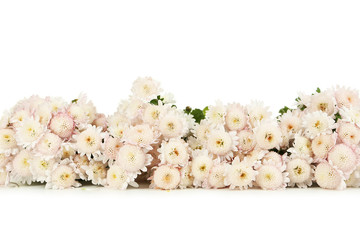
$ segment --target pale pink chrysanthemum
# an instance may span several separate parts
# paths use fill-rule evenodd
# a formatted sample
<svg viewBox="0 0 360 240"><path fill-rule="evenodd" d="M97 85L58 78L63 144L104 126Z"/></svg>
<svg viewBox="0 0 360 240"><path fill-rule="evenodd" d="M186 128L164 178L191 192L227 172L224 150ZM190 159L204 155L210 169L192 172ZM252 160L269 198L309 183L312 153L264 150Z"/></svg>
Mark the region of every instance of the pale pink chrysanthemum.
<svg viewBox="0 0 360 240"><path fill-rule="evenodd" d="M140 147L126 144L120 148L118 154L116 162L120 167L128 172L133 173L139 174L140 170L144 172L148 171L147 170L146 166L150 165L152 159L151 155L145 153Z"/></svg>
<svg viewBox="0 0 360 240"><path fill-rule="evenodd" d="M360 166L358 166L352 173L349 177L345 182L346 182L346 186L348 187L352 187L356 188L360 187Z"/></svg>
<svg viewBox="0 0 360 240"><path fill-rule="evenodd" d="M269 120L271 117L271 112L269 111L269 107L265 107L263 102L259 101L252 101L247 107L247 111L249 116L249 120L252 127L254 127L256 126L263 121Z"/></svg>
<svg viewBox="0 0 360 240"><path fill-rule="evenodd" d="M180 183L179 186L182 189L191 187L193 185L193 181L194 179L191 173L192 169L191 171L192 164L190 161L186 166L182 167L180 171L181 177Z"/></svg>
<svg viewBox="0 0 360 240"><path fill-rule="evenodd" d="M46 188L55 189L66 189L74 187L78 187L82 185L76 181L76 174L74 170L74 168L71 164L71 162L67 159L68 160L64 160L60 163L56 163L53 168L47 180Z"/></svg>
<svg viewBox="0 0 360 240"><path fill-rule="evenodd" d="M294 147L289 148L288 151L289 152L297 156L302 157L311 157L313 154L311 147L312 143L311 143L310 139L307 138L299 134L296 134L294 139L293 146Z"/></svg>
<svg viewBox="0 0 360 240"><path fill-rule="evenodd" d="M214 163L213 159L209 155L207 151L205 150L198 150L193 152L192 166L191 171L192 169L192 176L194 177L194 181L193 183L195 187L201 186L203 182L208 175Z"/></svg>
<svg viewBox="0 0 360 240"><path fill-rule="evenodd" d="M153 187L166 190L174 189L178 187L180 183L181 178L179 169L167 165L163 165L159 167L154 171L153 179L152 181Z"/></svg>
<svg viewBox="0 0 360 240"><path fill-rule="evenodd" d="M38 119L39 117L39 122L43 125L48 125L49 122L52 117L52 111L51 106L48 102L44 102L37 107L35 111L35 115Z"/></svg>
<svg viewBox="0 0 360 240"><path fill-rule="evenodd" d="M349 176L355 169L357 167L358 163L359 162L358 157L354 151L351 148L344 144L336 144L330 151L328 155L328 161L329 161L340 170L346 175L344 176Z"/></svg>
<svg viewBox="0 0 360 240"><path fill-rule="evenodd" d="M200 123L195 126L193 132L196 137L200 142L200 143L204 144L206 143L211 132L214 130L214 126L211 124L206 120L202 120Z"/></svg>
<svg viewBox="0 0 360 240"><path fill-rule="evenodd" d="M75 123L73 117L66 113L64 113L60 112L53 116L50 121L49 125L49 129L58 136L63 139L67 139L71 138L71 137L74 132L75 127Z"/></svg>
<svg viewBox="0 0 360 240"><path fill-rule="evenodd" d="M55 159L52 159L46 160L40 157L35 157L31 160L30 165L30 170L34 178L34 181L40 182L42 183L46 181L50 175L56 162Z"/></svg>
<svg viewBox="0 0 360 240"><path fill-rule="evenodd" d="M256 181L257 185L263 189L268 190L273 190L284 189L289 181L289 178L287 177L288 173L286 171L285 173L286 165L284 164L282 165L270 163L266 163L268 164L263 164L259 167L257 168L258 174L256 177Z"/></svg>
<svg viewBox="0 0 360 240"><path fill-rule="evenodd" d="M30 185L33 179L33 176L30 169L30 161L31 163L33 157L31 153L27 150L22 150L16 155L12 161L11 168L10 181L12 182L26 184Z"/></svg>
<svg viewBox="0 0 360 240"><path fill-rule="evenodd" d="M17 144L26 148L26 147L30 147L30 148L34 147L37 142L38 142L45 132L45 130L44 126L39 123L40 122L32 118L29 118L24 120L20 126L16 129L16 138Z"/></svg>
<svg viewBox="0 0 360 240"><path fill-rule="evenodd" d="M233 132L227 132L223 130L213 130L208 137L207 144L207 148L209 152L218 156L224 159L228 159L232 157L233 157L233 152L236 152L238 143L237 140L236 132L232 131Z"/></svg>
<svg viewBox="0 0 360 240"><path fill-rule="evenodd" d="M256 129L255 130L255 138L258 146L263 149L267 149L278 148L282 140L282 133L280 128L277 123L271 122L264 122Z"/></svg>
<svg viewBox="0 0 360 240"><path fill-rule="evenodd" d="M286 170L289 174L288 176L290 180L289 184L288 184L290 187L297 186L300 188L307 188L307 187L312 185L313 174L313 170L311 165L310 165L309 161L301 158L293 158L295 159L290 159L287 163Z"/></svg>
<svg viewBox="0 0 360 240"><path fill-rule="evenodd" d="M338 170L338 169L327 162L322 162L316 167L315 172L315 180L320 187L326 189L340 190L345 188L346 186L345 182L345 178L342 173L342 172Z"/></svg>
<svg viewBox="0 0 360 240"><path fill-rule="evenodd" d="M358 128L355 124L341 121L337 130L338 136L341 140L344 143L350 145L358 145L360 142L360 128Z"/></svg>
<svg viewBox="0 0 360 240"><path fill-rule="evenodd" d="M106 186L113 189L118 189L123 190L127 188L130 182L134 180L134 175L132 175L128 173L118 165L113 165L108 169L107 173L106 182Z"/></svg>
<svg viewBox="0 0 360 240"><path fill-rule="evenodd" d="M215 106L209 106L209 108L207 112L206 113L206 118L209 122L210 123L216 125L224 125L225 122L226 108L220 101L217 101Z"/></svg>
<svg viewBox="0 0 360 240"><path fill-rule="evenodd" d="M58 156L61 152L61 146L62 142L61 138L57 135L52 133L46 133L40 140L37 144L35 148L36 154L38 156L40 156L45 159L50 159Z"/></svg>
<svg viewBox="0 0 360 240"><path fill-rule="evenodd" d="M158 137L158 134L147 124L140 124L135 126L131 126L125 133L124 138L126 142L131 144L138 145L141 147L144 147L150 150L152 148L151 145L155 143Z"/></svg>
<svg viewBox="0 0 360 240"><path fill-rule="evenodd" d="M226 171L225 184L225 185L230 186L230 189L236 189L245 190L252 187L258 173L254 168L252 164L248 164L250 163L243 161L241 163L238 157L236 157L230 166L229 165Z"/></svg>
<svg viewBox="0 0 360 240"><path fill-rule="evenodd" d="M244 152L248 152L252 150L255 147L256 143L254 133L250 130L243 130L237 133L238 140L238 147L240 151Z"/></svg>
<svg viewBox="0 0 360 240"><path fill-rule="evenodd" d="M227 106L227 112L225 118L226 127L231 131L239 131L243 129L247 126L248 121L248 117L246 113L245 108L243 107L239 104L231 104Z"/></svg>
<svg viewBox="0 0 360 240"><path fill-rule="evenodd" d="M86 155L82 156L78 154L73 157L74 169L75 173L77 174L77 178L88 181L89 179L88 174L87 176L86 170L89 169L90 161Z"/></svg>
<svg viewBox="0 0 360 240"><path fill-rule="evenodd" d="M328 115L331 116L335 111L335 106L336 102L332 92L330 91L326 91L324 92L316 93L310 97L310 102L307 110L311 112L320 111L324 112Z"/></svg>
<svg viewBox="0 0 360 240"><path fill-rule="evenodd" d="M14 112L10 118L10 121L9 121L15 128L20 127L24 120L25 120L30 118L31 116L30 112L28 110L24 109L23 110L19 110Z"/></svg>
<svg viewBox="0 0 360 240"><path fill-rule="evenodd" d="M229 164L223 163L219 164L217 164L212 167L207 178L205 179L204 183L204 187L207 188L213 188L217 189L219 188L223 188L226 186L225 183L225 176L228 165Z"/></svg>
<svg viewBox="0 0 360 240"><path fill-rule="evenodd" d="M133 83L132 89L131 90L134 95L139 98L143 99L147 101L150 100L158 95L161 91L159 82L156 81L150 77L138 77Z"/></svg>
<svg viewBox="0 0 360 240"><path fill-rule="evenodd" d="M106 160L109 160L114 161L116 158L119 150L123 145L119 138L109 136L105 141L104 152L104 156Z"/></svg>
<svg viewBox="0 0 360 240"><path fill-rule="evenodd" d="M332 133L332 131L335 127L335 123L334 119L329 116L326 113L319 111L315 112L314 112L306 114L303 119L303 125L305 132L304 132L306 136L312 139L321 134L327 134Z"/></svg>
<svg viewBox="0 0 360 240"><path fill-rule="evenodd" d="M162 135L166 138L172 138L181 137L185 135L188 131L188 125L186 121L186 118L181 114L175 111L169 111L160 121L159 125L159 129Z"/></svg>
<svg viewBox="0 0 360 240"><path fill-rule="evenodd" d="M168 141L163 141L161 145L161 148L158 149L159 153L160 153L159 158L160 159L162 164L168 164L173 165L184 166L187 164L190 157L189 152L188 145L184 140L180 139L171 139Z"/></svg>
<svg viewBox="0 0 360 240"><path fill-rule="evenodd" d="M281 155L280 154L273 151L269 151L271 152L266 153L263 158L262 161L265 162L271 162L275 164L281 164L279 165L283 164L283 160Z"/></svg>
<svg viewBox="0 0 360 240"><path fill-rule="evenodd" d="M85 171L88 179L89 180L95 185L103 185L103 187L106 183L107 171L106 167L107 165L102 162L98 161L89 161L91 162L87 165L83 165L82 167Z"/></svg>
<svg viewBox="0 0 360 240"><path fill-rule="evenodd" d="M297 133L301 128L301 117L296 114L290 111L287 112L281 116L279 126L280 124L280 128L284 131L292 138L296 132Z"/></svg>
<svg viewBox="0 0 360 240"><path fill-rule="evenodd" d="M90 158L92 156L95 158L99 157L101 153L100 151L102 146L102 141L103 137L101 131L102 129L91 125L87 125L89 126L82 132L78 135L74 136L76 141L75 144L77 151L82 155L86 155Z"/></svg>
<svg viewBox="0 0 360 240"><path fill-rule="evenodd" d="M95 118L95 119L92 123L92 125L94 125L98 127L101 127L105 132L107 129L107 119L105 115L103 114L96 113Z"/></svg>
<svg viewBox="0 0 360 240"><path fill-rule="evenodd" d="M332 134L321 134L313 139L312 141L311 148L313 152L316 159L324 159L326 158L328 153L332 147L336 144L336 135Z"/></svg>
<svg viewBox="0 0 360 240"><path fill-rule="evenodd" d="M360 102L359 95L357 90L353 90L349 88L341 87L337 87L335 91L335 96L337 103L338 107L342 108L343 107L349 108L352 107L358 107L360 106Z"/></svg>
<svg viewBox="0 0 360 240"><path fill-rule="evenodd" d="M17 144L14 130L10 129L0 129L0 153L3 153L7 155L11 155L16 154L17 150Z"/></svg>
<svg viewBox="0 0 360 240"><path fill-rule="evenodd" d="M143 121L151 125L157 125L164 114L165 110L165 108L163 105L159 105L147 104L144 111L143 116Z"/></svg>

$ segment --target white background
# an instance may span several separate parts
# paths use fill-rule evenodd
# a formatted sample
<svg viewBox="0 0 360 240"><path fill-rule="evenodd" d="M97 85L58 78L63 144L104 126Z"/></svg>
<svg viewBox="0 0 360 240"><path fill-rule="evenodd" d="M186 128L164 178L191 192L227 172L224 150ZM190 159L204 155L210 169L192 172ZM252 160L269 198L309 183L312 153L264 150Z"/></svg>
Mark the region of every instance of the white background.
<svg viewBox="0 0 360 240"><path fill-rule="evenodd" d="M312 92L318 87L325 89L338 84L360 89L360 6L358 1L194 1L71 1L0 1L0 111L10 108L17 100L33 94L61 96L68 100L75 98L81 92L87 93L100 111L109 114L115 111L118 103L129 95L132 81L139 76L151 76L161 82L164 89L174 94L180 107L188 105L199 107L214 103L216 99L247 104L252 99L262 100L275 111L284 105L292 105L298 91ZM0 190L0 237L6 239L89 239L131 239L135 238L150 239L205 239L209 237L221 239L263 239L358 238L359 206L360 197L359 190L336 192L314 189L271 192L261 191L213 191L199 190L171 191L131 190L124 192L94 189L72 190L60 192L43 190L39 187Z"/></svg>

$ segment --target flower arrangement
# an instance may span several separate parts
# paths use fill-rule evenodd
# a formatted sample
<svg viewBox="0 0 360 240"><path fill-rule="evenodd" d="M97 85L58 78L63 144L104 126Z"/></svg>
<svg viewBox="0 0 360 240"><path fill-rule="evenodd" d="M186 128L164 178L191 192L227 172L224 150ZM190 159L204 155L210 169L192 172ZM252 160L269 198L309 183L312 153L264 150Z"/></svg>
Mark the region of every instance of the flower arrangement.
<svg viewBox="0 0 360 240"><path fill-rule="evenodd" d="M139 182L149 182L150 188L159 189L205 188L210 189L226 188L243 190L251 188L274 190L290 187L304 188L316 185L326 189L341 189L360 186L360 99L357 91L348 88L338 87L321 92L318 88L314 94L299 94L291 108L286 106L279 111L279 116L274 117L263 102L253 101L246 105L235 103L225 105L219 101L202 109L187 107L183 109L178 108L171 94L163 93L159 83L149 77L137 79L133 84L130 97L119 104L117 111L109 117L97 112L94 105L84 94L69 103L60 98L33 96L20 101L9 111L4 113L0 121L0 185L5 186L31 184L37 182L45 184L45 188L62 189L76 187L89 183L115 189L125 189L129 186L137 187Z"/></svg>

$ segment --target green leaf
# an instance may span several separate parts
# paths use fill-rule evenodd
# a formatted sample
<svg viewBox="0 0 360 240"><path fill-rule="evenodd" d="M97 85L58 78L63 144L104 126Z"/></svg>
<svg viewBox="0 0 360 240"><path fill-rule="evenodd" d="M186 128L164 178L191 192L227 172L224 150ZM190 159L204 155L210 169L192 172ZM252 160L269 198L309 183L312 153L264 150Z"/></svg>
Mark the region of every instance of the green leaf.
<svg viewBox="0 0 360 240"><path fill-rule="evenodd" d="M191 111L191 115L193 115L193 119L194 117L196 123L200 123L201 121L201 120L205 119L205 115L203 111L204 110L199 109L195 109Z"/></svg>
<svg viewBox="0 0 360 240"><path fill-rule="evenodd" d="M317 94L318 93L322 92L321 91L319 87L316 89Z"/></svg>
<svg viewBox="0 0 360 240"><path fill-rule="evenodd" d="M158 105L158 99L152 99L150 102L150 104L154 105Z"/></svg>
<svg viewBox="0 0 360 240"><path fill-rule="evenodd" d="M296 102L300 102L301 100L300 96L299 98L298 96L295 100Z"/></svg>
<svg viewBox="0 0 360 240"><path fill-rule="evenodd" d="M342 118L339 112L338 111L335 115L335 122L338 122L339 119L343 119Z"/></svg>
<svg viewBox="0 0 360 240"><path fill-rule="evenodd" d="M291 112L291 109L289 107L285 106L279 110L280 116L281 116L286 113L286 112L290 110Z"/></svg>
<svg viewBox="0 0 360 240"><path fill-rule="evenodd" d="M188 106L184 109L184 112L187 114L191 114L192 108Z"/></svg>
<svg viewBox="0 0 360 240"><path fill-rule="evenodd" d="M207 105L203 110L204 115L206 115L206 114L209 109L209 107Z"/></svg>
<svg viewBox="0 0 360 240"><path fill-rule="evenodd" d="M70 102L74 103L77 103L78 101L78 99L75 99Z"/></svg>

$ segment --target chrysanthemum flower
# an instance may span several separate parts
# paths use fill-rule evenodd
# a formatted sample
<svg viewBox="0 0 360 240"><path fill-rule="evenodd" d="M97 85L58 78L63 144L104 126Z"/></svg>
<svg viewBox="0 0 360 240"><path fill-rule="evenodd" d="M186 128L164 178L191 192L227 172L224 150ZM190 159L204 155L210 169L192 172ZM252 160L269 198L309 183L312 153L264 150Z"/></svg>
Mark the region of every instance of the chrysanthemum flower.
<svg viewBox="0 0 360 240"><path fill-rule="evenodd" d="M206 118L209 122L209 123L217 125L222 125L225 123L226 107L219 101L218 100L215 106L209 106L209 108L207 112L206 113Z"/></svg>
<svg viewBox="0 0 360 240"><path fill-rule="evenodd" d="M100 154L101 146L103 137L102 136L101 132L101 128L96 128L95 126L89 125L85 130L75 137L76 141L75 145L78 152L82 155L86 155L90 158L92 156L97 158Z"/></svg>
<svg viewBox="0 0 360 240"><path fill-rule="evenodd" d="M301 188L305 188L312 185L313 171L311 166L309 162L308 161L301 158L293 158L295 159L290 159L287 163L287 171L289 174L288 176L290 180L289 185L291 187L296 185Z"/></svg>
<svg viewBox="0 0 360 240"><path fill-rule="evenodd" d="M313 139L312 141L311 148L315 156L315 158L319 159L323 159L326 158L327 155L330 150L336 143L336 136L333 134L321 134Z"/></svg>
<svg viewBox="0 0 360 240"><path fill-rule="evenodd" d="M50 159L55 157L59 155L61 152L61 146L62 142L61 138L57 135L52 133L46 133L40 140L36 146L35 149L36 151L36 155L41 156L46 159Z"/></svg>
<svg viewBox="0 0 360 240"><path fill-rule="evenodd" d="M50 175L47 180L46 188L59 189L65 189L75 187L79 187L80 185L81 184L76 181L76 175L74 169L70 166L68 161L66 160L61 163L59 163L55 164L53 169Z"/></svg>
<svg viewBox="0 0 360 240"><path fill-rule="evenodd" d="M52 118L49 125L49 129L54 133L60 137L64 139L69 139L72 135L74 131L75 127L75 123L73 117L66 113L59 113L52 117Z"/></svg>
<svg viewBox="0 0 360 240"><path fill-rule="evenodd" d="M360 103L360 101L358 91L343 87L337 87L335 91L335 96L337 103L337 104L341 109L341 107L345 107L349 108L352 106L359 107Z"/></svg>
<svg viewBox="0 0 360 240"><path fill-rule="evenodd" d="M126 142L131 144L138 145L141 147L144 147L150 150L151 148L150 144L151 145L155 143L158 136L151 127L147 124L140 124L135 126L131 126L125 133L125 134L124 138Z"/></svg>
<svg viewBox="0 0 360 240"><path fill-rule="evenodd" d="M0 129L0 153L3 153L7 155L14 154L17 152L17 143L15 137L15 132L11 129Z"/></svg>
<svg viewBox="0 0 360 240"><path fill-rule="evenodd" d="M163 141L160 148L157 150L161 153L159 157L161 161L162 164L168 164L172 165L185 166L188 162L190 156L189 155L188 146L186 142L184 140L180 139L171 139L168 141Z"/></svg>
<svg viewBox="0 0 360 240"><path fill-rule="evenodd" d="M182 189L191 187L193 185L193 181L194 179L191 173L191 168L192 164L191 162L185 166L181 168L180 172L181 176L181 178L179 186Z"/></svg>
<svg viewBox="0 0 360 240"><path fill-rule="evenodd" d="M133 180L133 176L132 176L129 174L119 166L117 165L112 165L107 172L106 182L108 187L111 188L115 189L119 189L123 190L127 188L128 184Z"/></svg>
<svg viewBox="0 0 360 240"><path fill-rule="evenodd" d="M210 134L214 129L214 128L207 120L203 120L199 123L201 124L197 124L194 129L193 132L197 139L203 144L205 144L207 141Z"/></svg>
<svg viewBox="0 0 360 240"><path fill-rule="evenodd" d="M128 100L129 101L124 101L119 105L118 109L118 113L125 115L130 121L132 121L143 115L142 114L145 106L144 100L143 102L141 99L134 97L133 97Z"/></svg>
<svg viewBox="0 0 360 240"><path fill-rule="evenodd" d="M7 128L10 124L10 116L11 116L9 112L7 111L6 110L0 118L0 129Z"/></svg>
<svg viewBox="0 0 360 240"><path fill-rule="evenodd" d="M5 168L0 168L0 186L6 186L9 181L9 175Z"/></svg>
<svg viewBox="0 0 360 240"><path fill-rule="evenodd" d="M293 137L295 133L297 133L301 128L301 118L296 114L292 112L289 111L287 112L281 116L279 125L282 130L289 134L290 137Z"/></svg>
<svg viewBox="0 0 360 240"><path fill-rule="evenodd" d="M97 127L101 127L105 132L107 129L107 119L105 115L103 114L99 114L98 112L95 116L95 120L92 123L92 125L95 125Z"/></svg>
<svg viewBox="0 0 360 240"><path fill-rule="evenodd" d="M248 152L252 150L255 146L256 145L254 133L250 130L242 130L237 134L238 140L238 147L240 151L244 152Z"/></svg>
<svg viewBox="0 0 360 240"><path fill-rule="evenodd" d="M345 182L346 182L346 186L349 187L353 187L355 188L360 187L360 166L358 166L352 173L349 177Z"/></svg>
<svg viewBox="0 0 360 240"><path fill-rule="evenodd" d="M239 131L243 129L247 126L248 121L248 117L246 113L244 108L239 104L231 104L227 106L227 112L225 118L226 127L231 131Z"/></svg>
<svg viewBox="0 0 360 240"><path fill-rule="evenodd" d="M73 145L74 144L66 142L68 143L62 143L61 147L61 151L60 158L63 159L68 159L66 158L72 159L76 154L76 150L75 150Z"/></svg>
<svg viewBox="0 0 360 240"><path fill-rule="evenodd" d="M6 167L7 163L11 160L12 160L12 158L6 154L2 153L0 153L0 168L2 168Z"/></svg>
<svg viewBox="0 0 360 240"><path fill-rule="evenodd" d="M83 165L82 167L85 171L88 178L94 185L105 185L107 176L107 171L106 166L107 165L102 162L96 161L90 161L89 165Z"/></svg>
<svg viewBox="0 0 360 240"><path fill-rule="evenodd" d="M358 127L360 127L360 109L356 109L352 107L348 108L344 107L342 108L340 108L339 112L341 116L343 121L349 122L354 124Z"/></svg>
<svg viewBox="0 0 360 240"><path fill-rule="evenodd" d="M30 112L28 110L22 109L24 110L15 111L12 115L10 119L10 123L16 128L20 127L24 120L29 119L31 116Z"/></svg>
<svg viewBox="0 0 360 240"><path fill-rule="evenodd" d="M119 138L109 136L105 141L104 154L106 160L110 160L112 161L116 159L117 155L119 150L123 145Z"/></svg>
<svg viewBox="0 0 360 240"><path fill-rule="evenodd" d="M264 156L262 160L263 162L267 161L265 162L270 162L276 164L281 164L279 165L283 164L283 160L281 155L273 151L269 151L271 152L267 152Z"/></svg>
<svg viewBox="0 0 360 240"><path fill-rule="evenodd" d="M84 109L78 104L71 104L68 110L68 114L72 117L74 121L80 128L87 123L89 123L89 119Z"/></svg>
<svg viewBox="0 0 360 240"><path fill-rule="evenodd" d="M27 150L22 150L15 156L12 162L10 180L11 182L20 183L26 183L30 185L33 179L33 176L30 170L30 161L31 163L33 157L29 151Z"/></svg>
<svg viewBox="0 0 360 240"><path fill-rule="evenodd" d="M31 118L27 118L29 119L25 119L22 123L21 126L16 129L16 140L18 144L26 148L27 147L34 147L36 143L40 140L45 131L44 127L36 120Z"/></svg>
<svg viewBox="0 0 360 240"><path fill-rule="evenodd" d="M158 124L158 123L163 115L165 110L164 107L165 106L159 105L147 104L143 114L143 120L144 122L149 124L152 125Z"/></svg>
<svg viewBox="0 0 360 240"><path fill-rule="evenodd" d="M340 190L345 188L346 186L345 182L345 178L342 173L333 166L327 162L322 162L316 167L315 174L315 179L318 185L322 188L329 189L333 189Z"/></svg>
<svg viewBox="0 0 360 240"><path fill-rule="evenodd" d="M74 170L77 175L77 178L79 178L83 180L89 180L88 177L87 173L86 175L86 170L89 169L90 161L86 155L82 156L78 154L74 156L73 160L74 166Z"/></svg>
<svg viewBox="0 0 360 240"><path fill-rule="evenodd" d="M338 135L342 142L349 145L358 145L360 141L360 128L359 128L352 123L345 122L341 121L339 124L339 126L337 131Z"/></svg>
<svg viewBox="0 0 360 240"><path fill-rule="evenodd" d="M134 95L139 98L146 100L150 100L158 95L161 91L159 82L158 82L154 80L150 77L146 77L140 78L139 76L134 82L131 90Z"/></svg>
<svg viewBox="0 0 360 240"><path fill-rule="evenodd" d="M265 122L267 123L262 123L255 131L255 138L257 143L260 148L267 149L278 148L282 140L282 135L280 127L275 123L271 122Z"/></svg>
<svg viewBox="0 0 360 240"><path fill-rule="evenodd" d="M46 160L40 157L35 157L31 160L30 165L30 170L34 178L34 181L40 182L42 183L46 181L46 179L50 176L51 170L52 172L55 163L56 163L54 159L52 159Z"/></svg>
<svg viewBox="0 0 360 240"><path fill-rule="evenodd" d="M328 155L328 160L335 166L345 174L345 176L349 176L355 169L357 166L359 161L357 156L353 150L351 148L344 144L336 144L330 151Z"/></svg>
<svg viewBox="0 0 360 240"><path fill-rule="evenodd" d="M169 111L161 120L160 118L159 129L160 131L165 138L172 138L181 137L185 135L188 131L188 127L187 125L186 118L182 115L177 112L173 111Z"/></svg>
<svg viewBox="0 0 360 240"><path fill-rule="evenodd" d="M305 135L310 138L312 139L319 135L320 134L332 133L332 131L335 127L335 123L333 119L325 113L320 111L316 111L318 112L314 112L306 114L303 119L303 126L305 130Z"/></svg>
<svg viewBox="0 0 360 240"><path fill-rule="evenodd" d="M177 168L166 165L163 165L159 167L154 171L153 182L154 187L157 188L168 190L177 188L179 186L181 178L180 173L180 172Z"/></svg>
<svg viewBox="0 0 360 240"><path fill-rule="evenodd" d="M327 92L315 93L315 94L311 96L310 105L309 103L308 109L310 112L321 111L325 113L330 116L333 114L334 114L335 108L335 98L333 97L333 93L329 91L325 91Z"/></svg>
<svg viewBox="0 0 360 240"><path fill-rule="evenodd" d="M237 141L236 132L227 132L223 130L213 130L210 134L208 138L207 145L207 149L208 149L210 153L214 154L222 158L228 159L233 156L233 152L237 151Z"/></svg>
<svg viewBox="0 0 360 240"><path fill-rule="evenodd" d="M135 173L139 174L140 170L144 172L147 171L146 166L150 164L152 159L151 155L147 154L145 154L143 150L140 147L126 144L126 145L122 146L119 151L118 154L116 164L117 164L123 169L131 173Z"/></svg>
<svg viewBox="0 0 360 240"><path fill-rule="evenodd" d="M35 111L35 115L39 118L39 122L43 125L48 125L49 122L52 116L52 110L50 104L48 102L44 102L37 107Z"/></svg>
<svg viewBox="0 0 360 240"><path fill-rule="evenodd" d="M226 173L225 184L230 186L230 189L235 189L237 188L241 190L245 190L252 186L255 180L258 173L253 167L252 165L247 163L248 162L240 162L240 161L238 157L236 157L232 163L227 169Z"/></svg>
<svg viewBox="0 0 360 240"><path fill-rule="evenodd" d="M262 165L256 170L258 170L258 174L256 177L256 181L257 185L263 189L268 190L274 190L281 189L285 188L287 183L289 180L287 176L288 173L284 172L286 166L284 165L280 167L273 164L264 164L266 165Z"/></svg>
<svg viewBox="0 0 360 240"><path fill-rule="evenodd" d="M213 159L211 158L206 150L199 150L193 152L192 169L192 175L194 178L194 186L199 187L197 186L201 186L202 183L208 175L213 165Z"/></svg>
<svg viewBox="0 0 360 240"><path fill-rule="evenodd" d="M313 154L311 147L312 143L311 142L308 138L305 137L300 135L301 134L296 134L295 137L293 145L293 147L288 149L288 152L300 157L311 157Z"/></svg>
<svg viewBox="0 0 360 240"><path fill-rule="evenodd" d="M219 188L223 188L226 186L225 183L225 178L226 170L228 166L228 164L224 163L220 163L222 164L217 164L212 167L207 178L205 179L204 183L204 187L209 188L215 188L215 189Z"/></svg>
<svg viewBox="0 0 360 240"><path fill-rule="evenodd" d="M249 120L252 127L254 127L259 123L265 120L268 120L271 116L271 112L269 111L269 107L265 107L263 102L259 101L252 101L247 107L248 114L249 116Z"/></svg>

